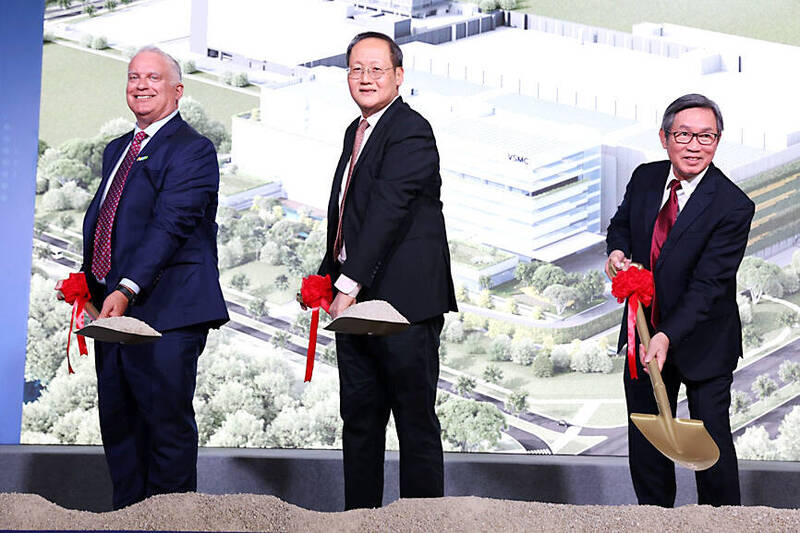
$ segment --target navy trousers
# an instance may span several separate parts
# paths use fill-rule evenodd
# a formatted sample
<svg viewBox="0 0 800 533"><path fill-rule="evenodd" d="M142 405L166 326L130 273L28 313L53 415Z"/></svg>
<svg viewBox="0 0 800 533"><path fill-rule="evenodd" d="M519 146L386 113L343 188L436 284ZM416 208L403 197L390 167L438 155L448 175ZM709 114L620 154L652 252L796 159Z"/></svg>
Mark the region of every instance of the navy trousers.
<svg viewBox="0 0 800 533"><path fill-rule="evenodd" d="M205 346L208 329L205 325L168 331L154 344L129 345L95 342L101 436L113 486L113 507L118 510L155 494L196 491L197 482L196 464L197 460L198 436L192 403L196 382L197 361Z"/></svg>
<svg viewBox="0 0 800 533"><path fill-rule="evenodd" d="M731 432L729 414L732 375L721 376L699 382L687 380L669 360L663 367L662 375L674 417L681 381L686 387L690 418L701 420L720 450L720 457L717 463L709 469L696 472L698 504L716 505L740 505L740 492L737 459ZM629 442L629 462L633 484L639 503L673 508L676 495L675 464L655 448L642 434L629 418L628 438ZM624 374L624 381L628 413L659 414L649 377L637 360L638 380L631 380L626 363Z"/></svg>
<svg viewBox="0 0 800 533"><path fill-rule="evenodd" d="M443 456L439 421L434 410L439 372L439 338L443 324L443 316L413 324L403 332L386 336L336 334L338 367L340 378L340 410L343 421L343 457L346 509L380 507L382 503L384 479L385 434L390 412L394 414L400 449L400 494L402 498L443 496Z"/></svg>

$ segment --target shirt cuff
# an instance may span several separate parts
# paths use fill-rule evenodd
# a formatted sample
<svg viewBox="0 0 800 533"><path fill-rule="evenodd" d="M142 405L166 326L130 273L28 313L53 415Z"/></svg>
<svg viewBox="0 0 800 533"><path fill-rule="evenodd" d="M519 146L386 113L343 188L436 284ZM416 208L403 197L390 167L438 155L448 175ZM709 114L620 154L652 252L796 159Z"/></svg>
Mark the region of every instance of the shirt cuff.
<svg viewBox="0 0 800 533"><path fill-rule="evenodd" d="M339 291L348 295L351 297L356 298L361 288L360 284L343 274L340 275L334 285Z"/></svg>
<svg viewBox="0 0 800 533"><path fill-rule="evenodd" d="M126 286L134 292L134 294L138 295L140 291L140 287L134 282L128 278L123 278L119 283Z"/></svg>

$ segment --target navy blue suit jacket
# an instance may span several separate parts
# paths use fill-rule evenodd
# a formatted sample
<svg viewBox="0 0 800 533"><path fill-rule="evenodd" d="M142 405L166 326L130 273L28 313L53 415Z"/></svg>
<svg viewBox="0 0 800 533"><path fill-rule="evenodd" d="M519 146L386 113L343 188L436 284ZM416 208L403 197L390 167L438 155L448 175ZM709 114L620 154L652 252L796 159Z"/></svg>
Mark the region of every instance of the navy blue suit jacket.
<svg viewBox="0 0 800 533"><path fill-rule="evenodd" d="M110 142L103 154L103 180L86 213L83 225L84 244L82 269L86 274L95 305L100 306L104 298L125 277L140 285L140 292L134 304L125 313L142 320L161 331L202 324L218 327L229 319L219 283L216 240L217 228L215 221L219 183L219 173L215 150L212 143L189 126L178 114L159 129L142 150L130 169L116 213L111 238L111 269L106 278L106 285L99 284L91 273L95 229L100 209L100 200L111 172L132 138L132 131Z"/></svg>
<svg viewBox="0 0 800 533"><path fill-rule="evenodd" d="M664 244L656 264L652 269L649 260L652 234L670 169L669 160L640 165L634 172L627 187L624 198L608 228L607 241L608 253L616 249L623 251L627 257L653 271L660 316L658 331L664 332L671 342L668 357L688 379L697 381L728 374L734 370L741 355L741 326L736 299L736 273L745 251L755 204L712 163L680 213ZM623 317L619 347L627 341L626 321Z"/></svg>
<svg viewBox="0 0 800 533"><path fill-rule="evenodd" d="M441 182L438 151L430 124L398 97L383 114L364 146L354 168L344 210L343 235L347 256L345 264L340 266L333 256L333 247L339 219L339 193L354 143L359 117L346 130L342 153L334 176L328 210L327 251L319 270L320 275L330 274L334 283L341 272L362 285L358 301L378 299L388 301L411 322L419 322L457 309L450 267L450 259L440 196Z"/></svg>

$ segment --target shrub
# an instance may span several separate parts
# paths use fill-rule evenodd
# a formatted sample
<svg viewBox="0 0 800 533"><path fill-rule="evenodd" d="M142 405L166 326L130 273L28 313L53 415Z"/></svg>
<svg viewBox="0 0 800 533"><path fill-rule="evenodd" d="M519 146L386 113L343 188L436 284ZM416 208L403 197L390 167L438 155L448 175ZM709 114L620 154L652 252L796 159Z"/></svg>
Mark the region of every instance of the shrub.
<svg viewBox="0 0 800 533"><path fill-rule="evenodd" d="M564 372L570 370L572 347L567 344L554 345L550 354L550 358L553 364L553 370L556 372Z"/></svg>
<svg viewBox="0 0 800 533"><path fill-rule="evenodd" d="M511 344L511 359L514 363L525 366L531 365L533 363L538 351L538 348L532 339L523 338L521 339L515 339Z"/></svg>
<svg viewBox="0 0 800 533"><path fill-rule="evenodd" d="M507 361L511 359L511 340L509 336L500 334L493 339L489 349L490 355L493 361Z"/></svg>
<svg viewBox="0 0 800 533"><path fill-rule="evenodd" d="M231 85L238 87L245 87L250 85L247 73L245 72L239 72L232 77L231 81Z"/></svg>
<svg viewBox="0 0 800 533"><path fill-rule="evenodd" d="M108 42L106 37L102 36L97 36L92 39L90 47L97 50L103 50L108 48Z"/></svg>
<svg viewBox="0 0 800 533"><path fill-rule="evenodd" d="M482 354L486 353L482 338L482 334L474 333L467 336L464 342L464 346L467 352L471 354Z"/></svg>
<svg viewBox="0 0 800 533"><path fill-rule="evenodd" d="M192 60L186 60L181 62L181 68L184 74L190 74L194 73L198 70L194 61Z"/></svg>
<svg viewBox="0 0 800 533"><path fill-rule="evenodd" d="M534 375L541 378L552 377L554 372L554 366L552 360L545 353L541 352L534 358L532 369Z"/></svg>
<svg viewBox="0 0 800 533"><path fill-rule="evenodd" d="M479 8L484 12L488 12L496 10L498 6L496 0L481 0L479 3Z"/></svg>

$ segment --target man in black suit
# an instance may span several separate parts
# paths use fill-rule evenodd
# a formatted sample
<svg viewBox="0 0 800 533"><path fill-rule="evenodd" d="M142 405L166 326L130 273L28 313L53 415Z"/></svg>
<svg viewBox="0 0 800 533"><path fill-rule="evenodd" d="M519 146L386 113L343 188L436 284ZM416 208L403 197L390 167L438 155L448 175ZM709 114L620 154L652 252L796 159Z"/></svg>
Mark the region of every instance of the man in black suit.
<svg viewBox="0 0 800 533"><path fill-rule="evenodd" d="M327 250L318 273L331 275L336 294L329 313L334 317L359 300L387 300L412 323L403 333L382 337L336 334L340 387L340 410L343 421L343 449L346 509L382 506L383 470L386 428L390 412L394 415L400 446L400 497L434 497L443 495L443 459L439 422L434 409L439 371L438 348L444 313L457 310L440 195L439 156L430 124L399 97L398 90L403 81L402 52L394 41L381 33L367 32L357 35L347 48L348 82L351 95L362 113L346 130L342 154L334 176L328 211Z"/></svg>
<svg viewBox="0 0 800 533"><path fill-rule="evenodd" d="M646 312L653 336L647 354L640 349L637 366L640 379L632 379L626 364L624 381L628 413L658 413L650 381L643 376L645 364L655 357L661 369L674 414L680 383L686 386L690 417L701 420L720 449L720 459L712 468L696 473L699 504L740 505L737 461L729 423L730 389L738 359L742 355L740 318L736 301L736 273L744 254L755 204L712 163L723 128L722 116L716 104L702 95L689 94L675 100L665 111L659 136L670 160L641 165L633 173L622 202L609 225L607 237L608 262L605 267L625 268L632 260L653 271L656 292L654 303ZM673 507L676 493L674 464L654 448L629 420L629 459L634 488L640 503ZM620 346L627 339L626 320L623 316Z"/></svg>
<svg viewBox="0 0 800 533"><path fill-rule="evenodd" d="M139 318L163 333L161 338L152 344L126 345L95 341L95 350L101 435L113 485L113 505L116 510L160 493L196 491L198 435L192 404L198 358L204 348L208 330L227 322L228 316L218 279L215 217L220 176L214 146L181 118L177 104L183 93L179 63L156 47L144 47L128 63L126 100L137 121L135 129L110 142L104 151L102 182L86 213L83 226L83 266L93 301L101 310L100 318L125 315Z"/></svg>

